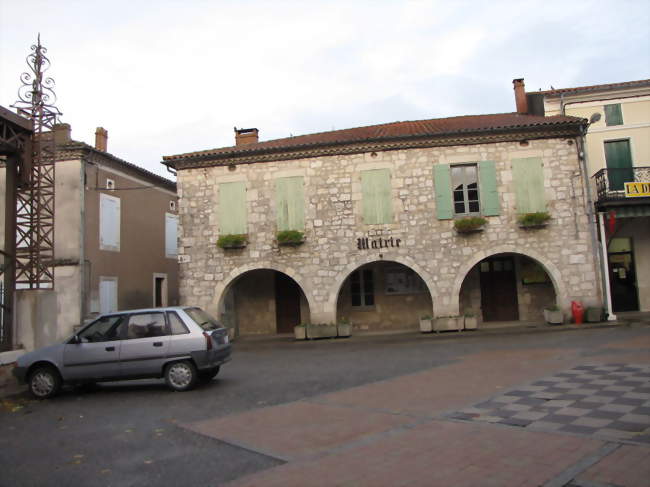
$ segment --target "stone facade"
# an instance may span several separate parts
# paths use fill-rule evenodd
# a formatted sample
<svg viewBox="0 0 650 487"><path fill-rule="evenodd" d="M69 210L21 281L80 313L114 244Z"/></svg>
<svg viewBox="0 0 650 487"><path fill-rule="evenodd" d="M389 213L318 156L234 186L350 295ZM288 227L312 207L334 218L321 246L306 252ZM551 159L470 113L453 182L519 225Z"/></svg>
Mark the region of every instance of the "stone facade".
<svg viewBox="0 0 650 487"><path fill-rule="evenodd" d="M262 269L280 271L295 280L303 292L303 308L310 311L301 321L334 322L350 312L339 297L349 275L365 264L384 262L402 263L419 275L426 285L429 295L415 295L394 305L438 317L459 315L465 307L480 308L477 264L486 258L498 254L526 256L541 264L551 279L547 286L523 289L518 283L520 319L541 319L542 303L555 302L567 312L573 299L589 305L601 305L600 278L595 264L582 175L574 138L570 137L537 138L521 144L518 140L461 145L368 151L354 154L329 155L263 162L192 168L178 167L180 291L181 304L196 304L216 314L223 312L224 299L231 286L246 272ZM472 163L486 160L495 161L498 191L501 206L500 215L488 217L484 231L469 235L456 234L452 220L439 220L436 215L434 168L436 164ZM512 159L541 156L543 162L544 192L551 219L547 227L536 230L525 230L518 227ZM275 178L303 176L305 192L305 243L296 247L278 247L276 240ZM219 235L218 215L219 183L244 181L246 186L248 246L240 250L224 250L215 245ZM361 170L390 169L393 223L382 225L363 224ZM361 329L377 329L381 322L389 322L395 328L416 326L416 316L411 314L401 327L398 319L380 320L367 319ZM358 238L383 239L381 248L358 249ZM247 328L252 332L274 331L272 325ZM235 307L246 306L246 295L236 296ZM269 303L274 298L269 290L265 295ZM381 313L382 304L378 300L375 311ZM274 313L268 312L263 320L271 320ZM364 322L362 318L353 319L353 325Z"/></svg>

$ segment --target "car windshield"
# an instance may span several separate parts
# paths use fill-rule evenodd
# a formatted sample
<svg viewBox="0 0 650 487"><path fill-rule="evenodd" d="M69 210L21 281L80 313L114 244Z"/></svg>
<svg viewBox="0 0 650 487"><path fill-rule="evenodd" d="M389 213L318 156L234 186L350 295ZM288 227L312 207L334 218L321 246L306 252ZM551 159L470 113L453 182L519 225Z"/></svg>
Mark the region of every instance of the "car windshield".
<svg viewBox="0 0 650 487"><path fill-rule="evenodd" d="M209 331L217 329L221 327L217 320L203 310L199 308L188 308L184 310L203 330Z"/></svg>

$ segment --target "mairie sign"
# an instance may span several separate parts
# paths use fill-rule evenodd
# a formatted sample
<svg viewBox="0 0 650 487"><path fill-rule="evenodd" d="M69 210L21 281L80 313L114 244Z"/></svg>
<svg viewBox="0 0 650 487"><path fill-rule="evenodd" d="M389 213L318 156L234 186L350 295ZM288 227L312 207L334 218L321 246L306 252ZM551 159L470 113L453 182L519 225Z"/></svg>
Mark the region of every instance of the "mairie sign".
<svg viewBox="0 0 650 487"><path fill-rule="evenodd" d="M625 197L650 197L650 182L625 182Z"/></svg>

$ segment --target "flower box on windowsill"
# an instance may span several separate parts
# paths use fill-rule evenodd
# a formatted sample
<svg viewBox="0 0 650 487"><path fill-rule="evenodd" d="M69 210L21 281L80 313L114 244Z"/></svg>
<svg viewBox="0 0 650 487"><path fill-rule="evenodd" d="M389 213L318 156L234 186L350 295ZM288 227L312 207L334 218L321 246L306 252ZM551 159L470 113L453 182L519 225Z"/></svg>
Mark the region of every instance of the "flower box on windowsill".
<svg viewBox="0 0 650 487"><path fill-rule="evenodd" d="M305 241L304 233L299 231L289 230L284 231L277 232L277 241L279 246L298 246L304 243Z"/></svg>
<svg viewBox="0 0 650 487"><path fill-rule="evenodd" d="M244 249L247 245L247 234L228 234L220 236L217 242L217 246L225 250L228 249Z"/></svg>
<svg viewBox="0 0 650 487"><path fill-rule="evenodd" d="M306 324L306 334L308 339L329 338L335 338L337 335L337 325L332 323L330 324Z"/></svg>
<svg viewBox="0 0 650 487"><path fill-rule="evenodd" d="M546 227L551 217L548 212L536 212L532 213L527 213L519 216L518 221L519 227L523 229L537 229Z"/></svg>
<svg viewBox="0 0 650 487"><path fill-rule="evenodd" d="M461 218L454 221L454 226L457 233L462 234L469 234L473 233L482 232L484 226L487 222L486 218L478 217L464 217L466 218Z"/></svg>

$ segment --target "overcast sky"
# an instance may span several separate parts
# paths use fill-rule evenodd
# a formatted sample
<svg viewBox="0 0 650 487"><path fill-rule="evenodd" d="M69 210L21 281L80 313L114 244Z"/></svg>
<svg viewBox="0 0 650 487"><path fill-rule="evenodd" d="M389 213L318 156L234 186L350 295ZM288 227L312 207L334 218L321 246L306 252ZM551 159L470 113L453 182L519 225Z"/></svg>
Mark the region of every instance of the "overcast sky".
<svg viewBox="0 0 650 487"><path fill-rule="evenodd" d="M53 66L48 73L55 81L62 121L72 125L72 138L94 144L95 127L104 126L109 132L108 149L112 154L165 176L171 176L160 163L161 156L234 145L233 127L259 127L261 140L396 121L515 111L511 79L524 77L528 90L570 87L650 78L650 0L582 1L577 0L371 1L280 1L55 0L0 0L0 105L8 107L16 101L20 74L26 70L25 59L39 32Z"/></svg>

